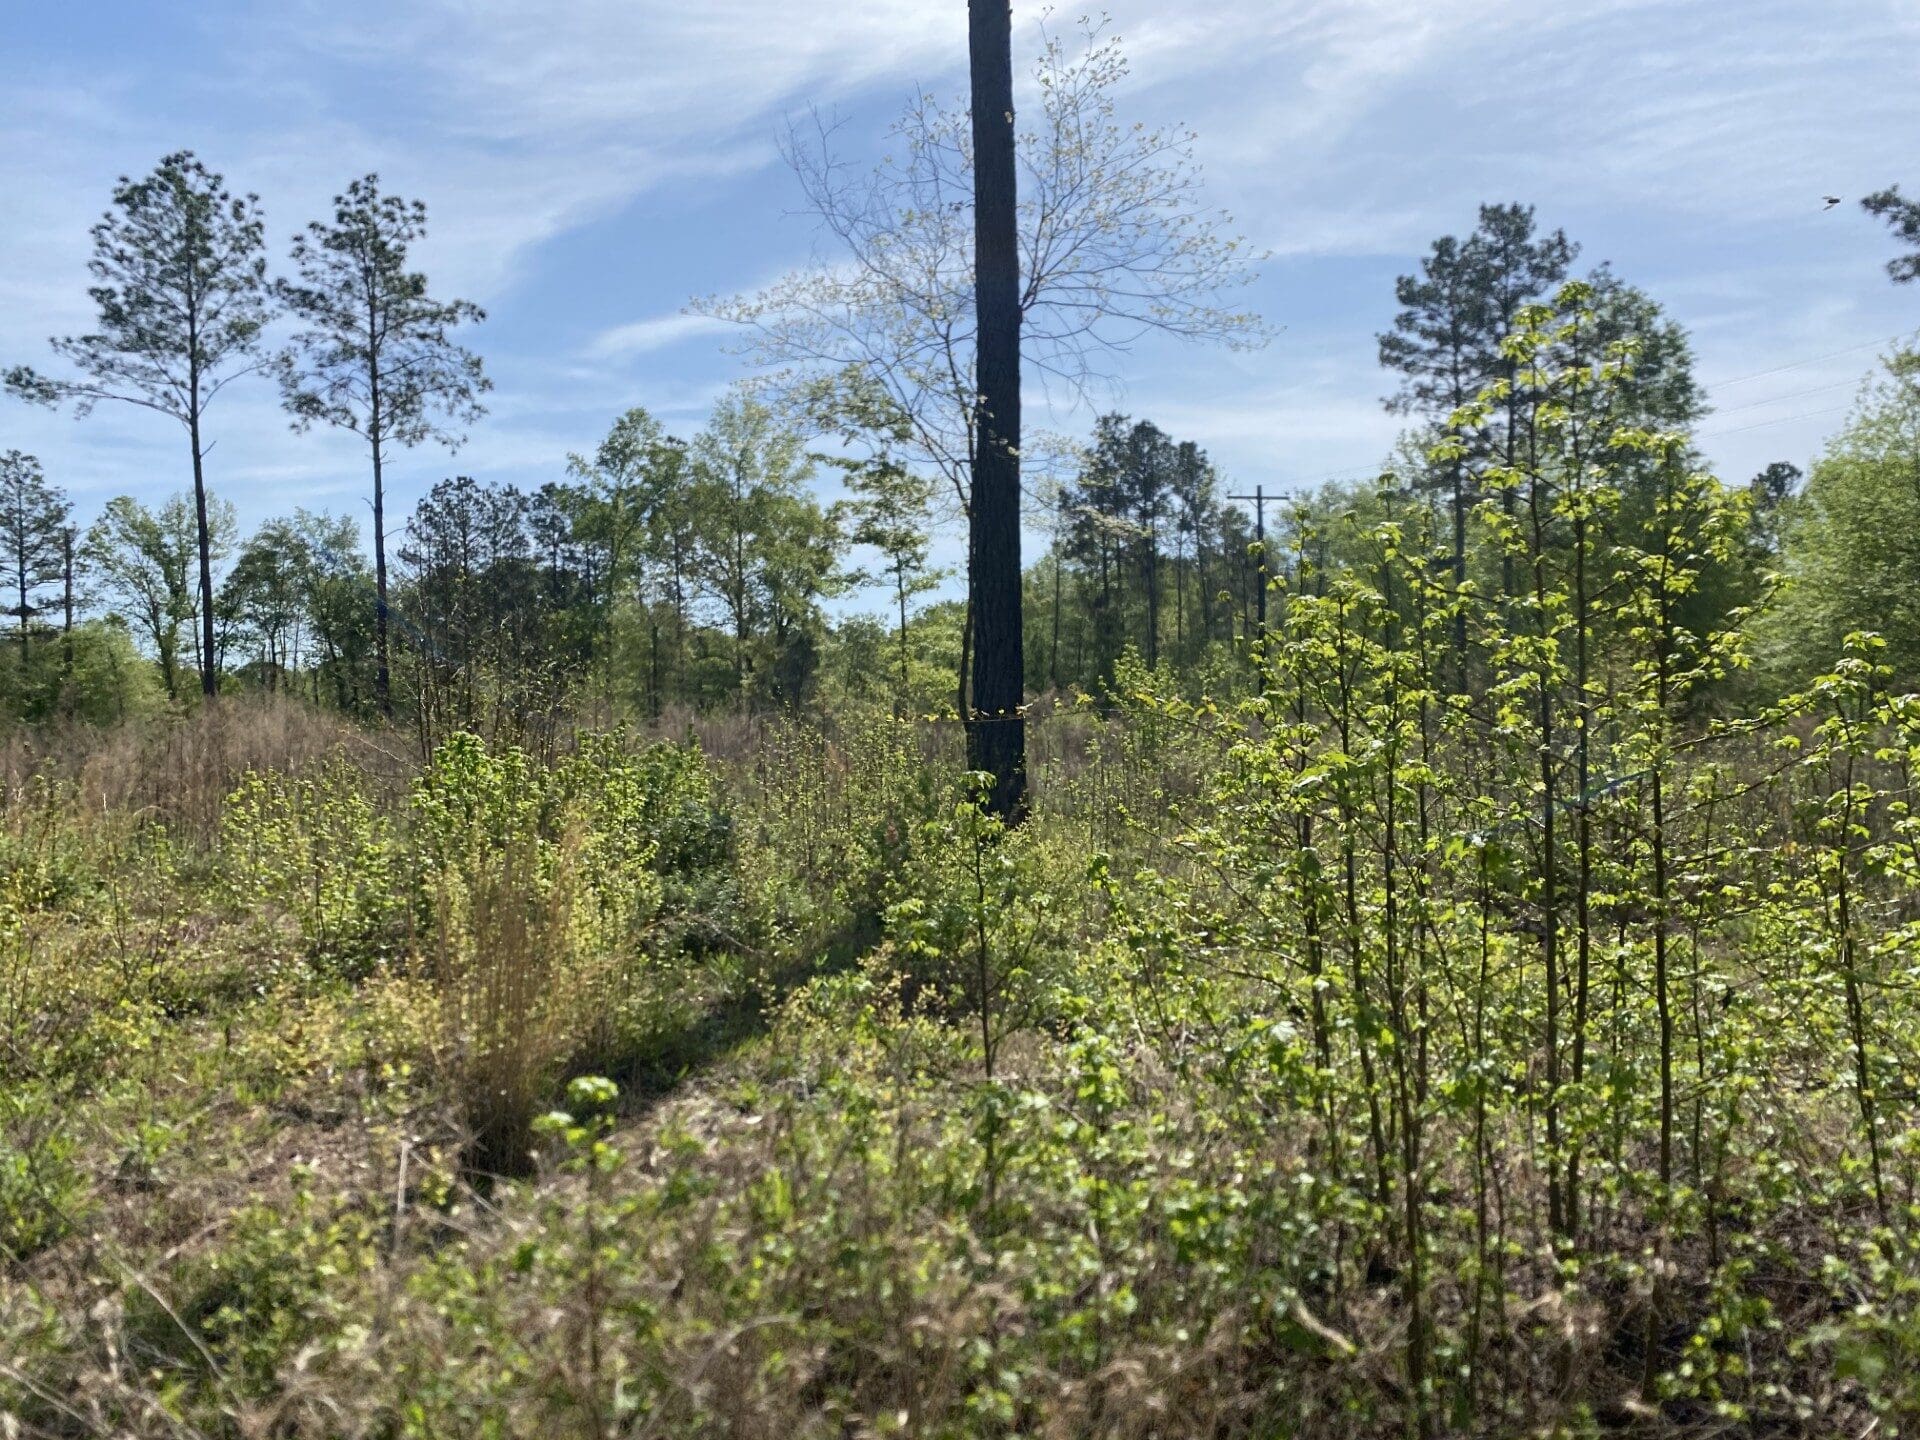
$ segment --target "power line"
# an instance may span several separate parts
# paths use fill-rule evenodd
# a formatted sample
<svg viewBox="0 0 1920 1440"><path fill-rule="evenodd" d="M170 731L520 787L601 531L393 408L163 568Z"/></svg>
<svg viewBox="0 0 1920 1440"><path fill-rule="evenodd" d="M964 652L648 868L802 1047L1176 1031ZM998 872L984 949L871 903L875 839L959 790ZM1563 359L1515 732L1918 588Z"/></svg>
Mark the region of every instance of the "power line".
<svg viewBox="0 0 1920 1440"><path fill-rule="evenodd" d="M1714 412L1716 417L1781 403L1843 388L1853 387L1861 383L1856 379L1848 379L1751 402Z"/></svg>
<svg viewBox="0 0 1920 1440"><path fill-rule="evenodd" d="M1703 382L1703 388L1710 390L1721 389L1848 355L1867 349L1896 342L1906 337L1909 332L1901 331L1887 337L1866 341L1825 354L1783 364L1764 370L1724 380Z"/></svg>
<svg viewBox="0 0 1920 1440"><path fill-rule="evenodd" d="M1697 438L1704 439L1744 433L1756 429L1843 412L1851 409L1851 405L1844 405L1761 421L1727 430L1701 431Z"/></svg>
<svg viewBox="0 0 1920 1440"><path fill-rule="evenodd" d="M1339 471L1325 473L1318 476L1281 482L1285 487L1284 493L1268 496L1269 502L1300 495L1319 485L1377 475L1392 467L1384 464L1364 464ZM1228 496L1229 499L1252 498Z"/></svg>

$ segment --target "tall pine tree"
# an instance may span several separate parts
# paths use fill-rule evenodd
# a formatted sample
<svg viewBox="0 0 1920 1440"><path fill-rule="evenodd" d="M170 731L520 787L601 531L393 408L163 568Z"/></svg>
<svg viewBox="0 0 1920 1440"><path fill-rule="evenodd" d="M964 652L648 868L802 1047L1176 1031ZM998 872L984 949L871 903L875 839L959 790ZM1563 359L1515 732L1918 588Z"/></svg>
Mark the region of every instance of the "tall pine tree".
<svg viewBox="0 0 1920 1440"><path fill-rule="evenodd" d="M103 399L128 403L172 417L186 429L190 445L196 518L202 689L209 698L218 692L212 547L205 465L204 413L213 398L234 380L262 367L261 335L271 315L259 197L234 194L188 150L166 155L151 174L137 182L123 177L113 193L113 206L93 229L94 255L88 267L98 282L90 292L98 309L99 329L90 334L53 340L53 348L80 371L79 379L53 379L19 366L6 375L8 388L30 400L52 404L70 400L82 416Z"/></svg>
<svg viewBox="0 0 1920 1440"><path fill-rule="evenodd" d="M376 698L383 712L392 713L384 468L389 448L435 441L454 451L464 441L462 428L485 414L478 397L490 387L479 358L451 339L456 325L485 319L482 309L463 300L440 301L428 296L426 276L408 268L409 248L427 234L425 204L381 193L377 174L368 174L336 198L332 223L314 222L293 244L292 257L299 279L277 287L287 307L305 326L280 371L285 402L301 429L317 421L363 436L370 453L376 597Z"/></svg>
<svg viewBox="0 0 1920 1440"><path fill-rule="evenodd" d="M70 505L59 491L47 483L37 458L13 449L0 456L0 549L4 550L7 585L14 603L9 612L17 619L19 648L23 667L28 658L33 620L52 605L40 603L40 591L62 581L66 573L65 559Z"/></svg>

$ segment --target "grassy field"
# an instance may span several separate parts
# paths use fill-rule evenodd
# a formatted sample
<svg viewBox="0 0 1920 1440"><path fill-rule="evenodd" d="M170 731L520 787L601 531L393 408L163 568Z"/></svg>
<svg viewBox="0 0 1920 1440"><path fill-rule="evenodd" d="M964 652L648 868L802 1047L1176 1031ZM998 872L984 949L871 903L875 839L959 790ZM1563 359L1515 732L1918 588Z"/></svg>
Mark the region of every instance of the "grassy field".
<svg viewBox="0 0 1920 1440"><path fill-rule="evenodd" d="M545 758L456 736L423 767L397 740L264 700L120 731L16 734L5 752L0 902L0 1424L8 1435L1310 1436L1407 1434L1896 1434L1915 1415L1912 1096L1899 1090L1913 1035L1897 854L1864 879L1875 978L1866 1061L1883 1077L1862 1122L1845 984L1812 902L1776 871L1733 904L1676 907L1669 1184L1660 1184L1659 1018L1645 983L1645 921L1614 898L1591 989L1587 1067L1549 1147L1536 940L1488 899L1490 859L1436 848L1418 922L1389 921L1381 855L1355 862L1357 911L1331 885L1316 955L1269 769L1284 731L1143 696L1107 714L1061 713L1036 724L1037 810L1009 834L970 804L939 732L870 714L823 725L713 723L701 745L582 733ZM1784 803L1746 790L1712 824L1720 847Z"/></svg>

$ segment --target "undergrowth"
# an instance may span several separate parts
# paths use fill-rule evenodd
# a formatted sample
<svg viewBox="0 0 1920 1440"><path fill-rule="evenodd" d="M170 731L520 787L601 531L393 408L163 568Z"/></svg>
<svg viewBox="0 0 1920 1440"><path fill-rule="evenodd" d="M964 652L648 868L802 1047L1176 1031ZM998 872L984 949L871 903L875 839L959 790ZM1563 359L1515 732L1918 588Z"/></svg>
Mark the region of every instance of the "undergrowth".
<svg viewBox="0 0 1920 1440"><path fill-rule="evenodd" d="M1913 962L1920 863L1909 799L1920 712L1885 689L1865 638L1809 692L1739 724L1687 716L1656 652L1600 705L1613 782L1554 812L1530 780L1542 650L1502 637L1501 729L1446 701L1403 627L1451 623L1347 575L1287 597L1246 698L1212 702L1130 663L1109 697L1060 716L1032 818L1008 832L915 724L878 714L772 728L737 762L630 733L582 734L548 760L454 735L412 774L359 766L341 743L223 776L213 824L177 827L148 805L88 802L81 756L12 779L0 817L0 1424L34 1435L1215 1436L1906 1434L1920 1418Z"/></svg>

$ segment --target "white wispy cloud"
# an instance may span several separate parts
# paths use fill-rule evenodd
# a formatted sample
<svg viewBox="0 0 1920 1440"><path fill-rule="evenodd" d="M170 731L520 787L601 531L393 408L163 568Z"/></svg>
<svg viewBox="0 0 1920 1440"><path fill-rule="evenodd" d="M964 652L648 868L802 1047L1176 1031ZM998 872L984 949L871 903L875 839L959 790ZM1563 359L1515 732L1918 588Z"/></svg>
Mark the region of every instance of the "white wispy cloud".
<svg viewBox="0 0 1920 1440"><path fill-rule="evenodd" d="M1119 399L1206 443L1242 475L1306 475L1371 465L1392 439L1370 337L1391 319L1391 281L1437 234L1471 227L1476 202L1523 198L1651 289L1697 332L1703 373L1724 375L1824 353L1896 329L1913 308L1878 272L1887 245L1851 201L1904 175L1920 120L1908 73L1920 29L1920 0L1746 0L1738 6L1623 0L1553 6L1526 0L1104 0L1134 64L1126 118L1195 124L1215 203L1275 257L1258 299L1286 332L1260 356L1143 350ZM267 198L276 248L350 178L369 169L433 206L433 236L419 257L441 290L483 301L521 337L510 354L482 336L502 388L464 467L533 478L631 402L695 406L731 374L716 325L670 309L695 288L750 289L806 238L762 234L795 197L777 171L780 120L808 104L885 110L920 84L953 95L964 81L965 11L955 0L869 0L857 7L756 0L667 5L621 0L284 0L274 7L210 0L190 12L198 73L193 86L127 48L82 55L35 75L0 76L0 362L43 357L45 336L87 326L86 234L116 177L183 143ZM257 491L256 509L337 491L358 475L353 451L321 436L292 441L268 385L222 397L219 483ZM163 421L104 412L85 426L7 406L0 443L40 446L84 489L174 488L176 437ZM1771 453L1805 454L1818 421L1727 437L1728 469ZM726 231L739 275L714 281L674 271L706 256L694 222ZM1740 411L1743 420L1791 412L1793 390L1845 379L1847 358L1797 369L1773 395L1785 409ZM639 250L662 271L618 296L591 270ZM1021 48L1033 50L1040 7L1020 0ZM408 464L423 485L446 462L423 453ZM584 238L618 218L626 233L593 249ZM1822 193L1846 195L1845 211L1821 213ZM719 202L691 222L688 196ZM1048 23L1070 30L1079 12L1061 9Z"/></svg>
<svg viewBox="0 0 1920 1440"><path fill-rule="evenodd" d="M731 332L735 327L722 320L710 316L681 312L675 312L614 326L593 337L584 348L585 354L597 359L625 359L673 347L691 339L716 336Z"/></svg>

